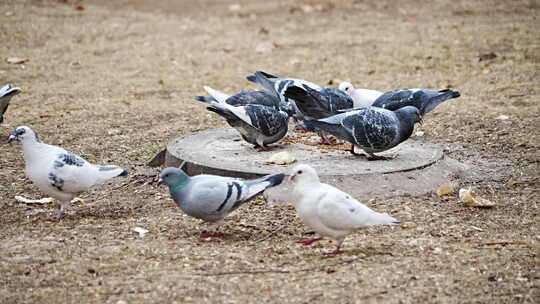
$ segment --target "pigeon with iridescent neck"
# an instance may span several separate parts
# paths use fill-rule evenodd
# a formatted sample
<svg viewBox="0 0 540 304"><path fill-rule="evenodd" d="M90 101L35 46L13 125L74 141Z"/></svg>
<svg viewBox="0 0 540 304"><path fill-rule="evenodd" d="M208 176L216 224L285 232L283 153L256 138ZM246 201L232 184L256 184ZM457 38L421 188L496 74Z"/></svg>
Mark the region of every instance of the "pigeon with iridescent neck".
<svg viewBox="0 0 540 304"><path fill-rule="evenodd" d="M160 182L167 185L172 198L179 208L185 213L191 216L216 225L217 227L216 232L203 234L202 237L220 236L219 229L224 222L224 218L243 204L251 200L268 188L278 185L282 182L285 176L284 174L269 175L258 179L246 180L235 178L204 174L190 177L182 169L169 167L161 171L160 176Z"/></svg>
<svg viewBox="0 0 540 304"><path fill-rule="evenodd" d="M58 220L62 218L69 203L79 194L88 190L92 187L105 182L112 178L119 176L125 176L129 173L120 167L112 165L104 166L94 165L77 155L57 146L47 144L42 142L34 131L26 126L20 126L15 129L8 138L8 142L17 141L22 143L26 175L43 193L58 200L59 210L56 215L48 218L50 220Z"/></svg>

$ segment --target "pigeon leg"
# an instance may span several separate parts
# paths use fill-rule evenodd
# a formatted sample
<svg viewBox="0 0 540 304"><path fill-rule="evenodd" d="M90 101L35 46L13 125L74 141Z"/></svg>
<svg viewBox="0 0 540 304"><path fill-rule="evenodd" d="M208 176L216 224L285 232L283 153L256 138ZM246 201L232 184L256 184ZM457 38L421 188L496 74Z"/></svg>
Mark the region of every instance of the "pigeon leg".
<svg viewBox="0 0 540 304"><path fill-rule="evenodd" d="M340 254L345 252L340 250L341 245L343 242L343 240L340 240L338 243L338 244L335 250L331 252L324 252L321 254L329 256L330 255L335 255Z"/></svg>
<svg viewBox="0 0 540 304"><path fill-rule="evenodd" d="M322 237L318 237L310 239L305 239L296 241L296 243L298 243L302 244L306 246L311 245L313 243L323 239Z"/></svg>
<svg viewBox="0 0 540 304"><path fill-rule="evenodd" d="M259 145L261 146L257 146L256 149L259 152L269 151L269 148L263 145Z"/></svg>
<svg viewBox="0 0 540 304"><path fill-rule="evenodd" d="M303 133L309 132L305 127L300 124L298 124L293 128L294 132Z"/></svg>
<svg viewBox="0 0 540 304"><path fill-rule="evenodd" d="M65 217L65 210L67 209L67 205L65 203L61 202L60 201L58 211L53 215L45 218L46 221L50 221L53 222L58 221Z"/></svg>
<svg viewBox="0 0 540 304"><path fill-rule="evenodd" d="M224 235L221 231L220 233L220 229L223 223L223 221L222 221L215 223L211 223L212 225L216 225L216 227L214 231L209 232L205 232L201 233L200 237L203 238L216 238L223 237Z"/></svg>
<svg viewBox="0 0 540 304"><path fill-rule="evenodd" d="M331 145L329 146L339 145L339 144L336 138L332 136L327 136L323 133L321 132L319 133L318 133L321 139L320 143L324 145Z"/></svg>

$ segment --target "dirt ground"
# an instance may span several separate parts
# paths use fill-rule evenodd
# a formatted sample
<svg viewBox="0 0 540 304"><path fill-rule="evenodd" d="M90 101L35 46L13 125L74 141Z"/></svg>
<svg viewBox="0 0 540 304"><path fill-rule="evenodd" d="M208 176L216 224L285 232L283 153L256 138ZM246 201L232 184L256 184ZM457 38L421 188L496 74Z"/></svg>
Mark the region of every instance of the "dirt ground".
<svg viewBox="0 0 540 304"><path fill-rule="evenodd" d="M25 90L13 100L0 131L5 138L14 127L27 124L39 133L41 140L72 150L94 163L122 165L132 173L84 193L85 203L72 205L63 221L52 223L39 220L41 215L52 212L54 206L29 206L15 203L15 194L36 198L44 196L25 177L21 146L0 141L0 303L15 303L339 303L380 302L391 303L537 303L540 296L539 149L540 4L536 1L315 1L160 1L157 5L148 0L90 1L1 0L0 4L0 86L8 82ZM207 228L200 221L183 215L155 179L158 169L147 168L144 163L179 134L226 125L193 99L206 84L230 93L254 87L243 78L256 70L307 79L323 85L347 79L359 87L387 90L408 87L459 89L463 97L440 105L420 128L428 141L447 144L447 156L482 167L480 173L455 181L459 186L475 188L480 195L496 203L495 209L466 208L453 194L442 198L434 194L417 197L374 198L365 203L376 210L388 212L404 221L400 227L377 227L363 230L345 239L343 256L325 257L320 253L334 248L329 240L307 248L294 242L308 231L289 207L267 208L261 200L246 205L227 219L226 236L221 239L199 239L199 233ZM31 60L25 64L7 64L6 57L25 57ZM150 230L142 239L131 229L139 226ZM495 119L506 114L509 120Z"/></svg>

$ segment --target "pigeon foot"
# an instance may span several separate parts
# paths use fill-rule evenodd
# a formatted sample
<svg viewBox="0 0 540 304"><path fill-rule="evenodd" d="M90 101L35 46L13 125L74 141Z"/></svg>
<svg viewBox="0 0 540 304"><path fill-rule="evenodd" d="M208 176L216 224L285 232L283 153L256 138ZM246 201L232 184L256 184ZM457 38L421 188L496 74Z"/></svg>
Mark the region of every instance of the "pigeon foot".
<svg viewBox="0 0 540 304"><path fill-rule="evenodd" d="M305 246L311 245L313 243L323 239L322 237L316 237L318 238L306 239L296 241L296 243L299 243L304 245Z"/></svg>

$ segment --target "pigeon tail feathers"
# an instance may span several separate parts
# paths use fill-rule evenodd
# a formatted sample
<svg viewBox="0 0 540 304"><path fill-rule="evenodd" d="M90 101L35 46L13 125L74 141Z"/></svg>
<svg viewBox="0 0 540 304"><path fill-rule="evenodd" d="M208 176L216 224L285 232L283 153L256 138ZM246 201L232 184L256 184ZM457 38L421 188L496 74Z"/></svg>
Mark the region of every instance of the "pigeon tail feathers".
<svg viewBox="0 0 540 304"><path fill-rule="evenodd" d="M216 99L212 97L202 96L195 96L194 99L205 103L214 103L218 101Z"/></svg>
<svg viewBox="0 0 540 304"><path fill-rule="evenodd" d="M222 103L226 103L226 100L231 96L227 94L217 90L211 88L207 86L202 87L204 88L207 93L217 100L217 102Z"/></svg>
<svg viewBox="0 0 540 304"><path fill-rule="evenodd" d="M285 174L276 174L274 175L266 176L258 179L245 181L245 182L248 187L248 199L250 199L268 188L273 187L278 185L282 182L285 177Z"/></svg>
<svg viewBox="0 0 540 304"><path fill-rule="evenodd" d="M422 105L421 109L419 109L422 116L430 112L434 109L440 104L446 100L460 97L460 93L458 91L454 91L447 89L445 90L438 91L437 95L429 99L429 101Z"/></svg>
<svg viewBox="0 0 540 304"><path fill-rule="evenodd" d="M393 217L386 213L382 213L376 212L374 211L369 217L367 220L366 225L385 225L392 224L396 225L402 223L397 219Z"/></svg>

